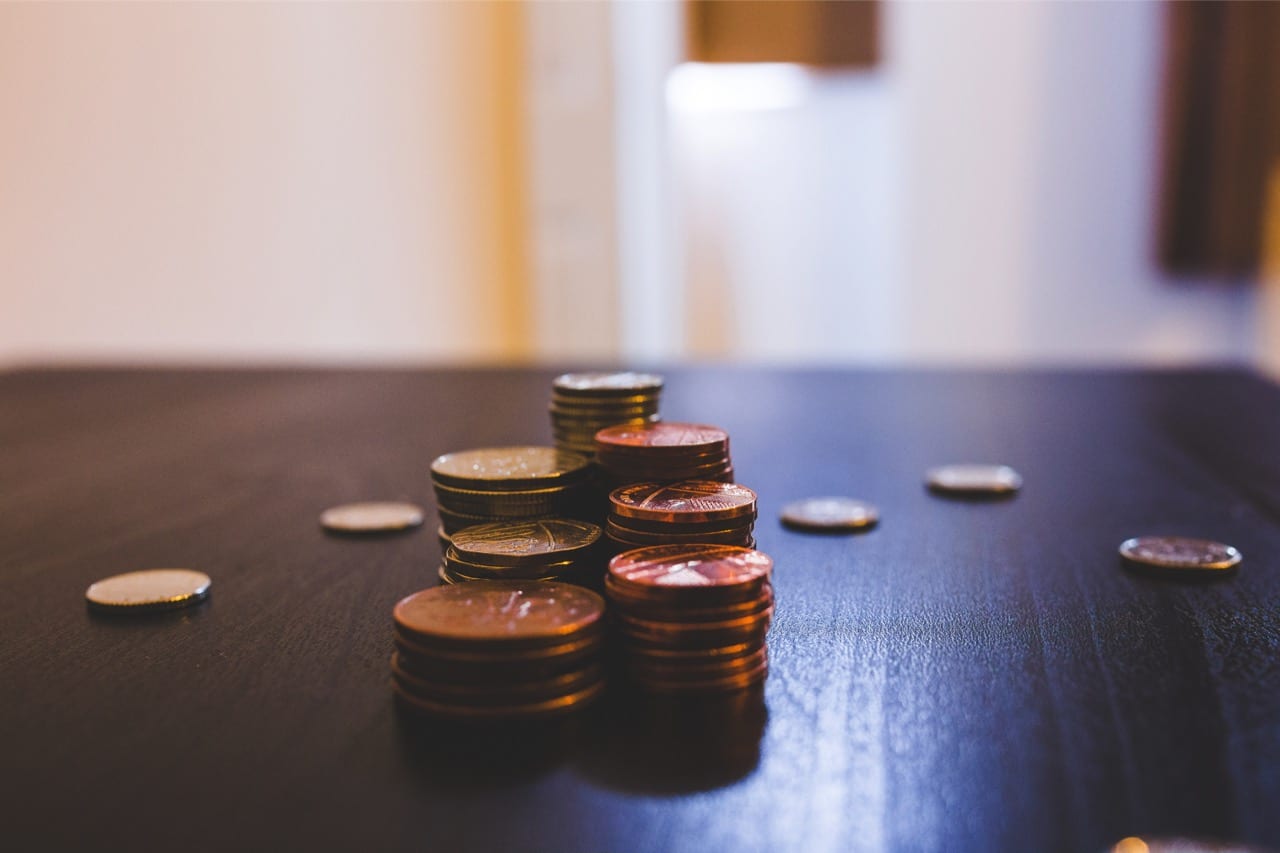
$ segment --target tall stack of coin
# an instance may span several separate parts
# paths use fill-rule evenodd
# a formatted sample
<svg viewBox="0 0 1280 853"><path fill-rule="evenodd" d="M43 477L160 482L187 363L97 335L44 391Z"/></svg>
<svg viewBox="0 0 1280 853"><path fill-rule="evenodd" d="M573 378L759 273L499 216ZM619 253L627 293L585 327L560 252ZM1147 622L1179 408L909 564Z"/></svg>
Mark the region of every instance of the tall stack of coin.
<svg viewBox="0 0 1280 853"><path fill-rule="evenodd" d="M607 536L618 551L651 545L704 543L754 547L753 527L757 513L755 492L744 486L708 480L688 480L669 484L643 483L620 487L610 494L610 513L607 523Z"/></svg>
<svg viewBox="0 0 1280 853"><path fill-rule="evenodd" d="M579 515L588 501L592 466L588 456L551 447L519 446L469 450L442 455L432 462L431 473L444 535L451 535L465 527L492 522L536 519Z"/></svg>
<svg viewBox="0 0 1280 853"><path fill-rule="evenodd" d="M603 692L603 670L601 665L603 600L594 592L564 583L529 581L486 581L425 589L400 601L393 610L395 649L391 662L393 688L406 707L439 717L462 720L523 719L550 716L581 708Z"/></svg>
<svg viewBox="0 0 1280 853"><path fill-rule="evenodd" d="M594 436L600 429L617 425L641 426L660 420L659 407L663 378L653 374L627 372L564 373L553 381L552 397L549 408L556 447L592 456L595 451Z"/></svg>
<svg viewBox="0 0 1280 853"><path fill-rule="evenodd" d="M624 425L602 429L595 436L596 459L604 470L606 482L613 487L642 482L669 483L684 480L710 480L733 483L733 468L729 451L729 438L726 432L716 427L697 424L664 422L637 426Z"/></svg>
<svg viewBox="0 0 1280 853"><path fill-rule="evenodd" d="M760 551L727 545L657 545L624 552L611 560L605 584L620 642L620 652L630 682L645 690L664 693L697 693L735 690L761 683L767 676L766 634L773 610L773 594L770 582L772 560Z"/></svg>
<svg viewBox="0 0 1280 853"><path fill-rule="evenodd" d="M532 521L490 523L463 528L451 537L451 544L445 551L439 575L444 584L481 580L558 580L592 585L600 582L604 567L602 555L597 546L601 537L601 528L588 522L569 519L547 519Z"/></svg>

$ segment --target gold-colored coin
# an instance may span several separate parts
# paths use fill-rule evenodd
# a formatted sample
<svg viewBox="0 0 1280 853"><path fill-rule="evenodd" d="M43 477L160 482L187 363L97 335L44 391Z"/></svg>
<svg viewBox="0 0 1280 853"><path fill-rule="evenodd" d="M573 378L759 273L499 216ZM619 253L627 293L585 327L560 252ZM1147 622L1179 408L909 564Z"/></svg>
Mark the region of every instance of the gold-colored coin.
<svg viewBox="0 0 1280 853"><path fill-rule="evenodd" d="M459 556L455 546L445 553L445 563L447 571L452 575L471 580L497 580L540 579L572 572L582 566L576 560L563 560L551 562L542 562L532 561L520 564L505 565L489 565L477 563L464 559Z"/></svg>
<svg viewBox="0 0 1280 853"><path fill-rule="evenodd" d="M320 517L320 523L325 530L337 533L382 533L403 531L415 528L424 522L424 513L417 505L401 502L362 502L337 506L324 511Z"/></svg>
<svg viewBox="0 0 1280 853"><path fill-rule="evenodd" d="M526 522L484 524L463 529L453 536L453 545L460 557L468 561L491 566L517 566L533 562L552 562L579 558L591 549L600 539L601 530L597 525L573 519L553 518Z"/></svg>
<svg viewBox="0 0 1280 853"><path fill-rule="evenodd" d="M95 610L116 613L140 613L176 609L196 604L208 598L211 585L211 578L202 572L186 569L153 569L126 573L106 578L89 586L85 594L88 605Z"/></svg>
<svg viewBox="0 0 1280 853"><path fill-rule="evenodd" d="M932 469L926 474L926 483L931 491L960 496L1002 496L1015 494L1022 486L1023 480L1016 470L1006 465L976 464L955 464Z"/></svg>
<svg viewBox="0 0 1280 853"><path fill-rule="evenodd" d="M470 583L426 589L407 597L395 605L393 616L396 626L416 642L428 646L487 646L507 648L527 648L556 645L568 641L598 625L604 612L604 601L599 595L583 588L558 582L518 581L479 581Z"/></svg>
<svg viewBox="0 0 1280 853"><path fill-rule="evenodd" d="M584 455L567 452L553 447L533 446L514 446L471 450L445 454L436 458L431 465L432 478L438 483L456 488L489 491L536 489L568 484L584 478L589 470L590 459Z"/></svg>
<svg viewBox="0 0 1280 853"><path fill-rule="evenodd" d="M857 531L869 529L879 522L879 510L874 506L865 502L845 497L817 497L791 503L784 507L781 516L782 524L795 529L817 531Z"/></svg>
<svg viewBox="0 0 1280 853"><path fill-rule="evenodd" d="M1133 538L1122 543L1119 549L1120 555L1131 567L1153 573L1159 573L1168 577L1212 577L1221 576L1235 570L1242 560L1242 553L1232 546L1213 541L1182 537L1157 536Z"/></svg>

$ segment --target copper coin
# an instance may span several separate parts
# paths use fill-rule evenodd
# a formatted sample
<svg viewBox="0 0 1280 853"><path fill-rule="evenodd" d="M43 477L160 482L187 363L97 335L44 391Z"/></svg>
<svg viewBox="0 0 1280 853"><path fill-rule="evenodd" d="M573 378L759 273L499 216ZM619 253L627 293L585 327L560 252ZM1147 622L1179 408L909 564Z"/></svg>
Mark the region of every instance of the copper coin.
<svg viewBox="0 0 1280 853"><path fill-rule="evenodd" d="M614 490L610 495L611 510L618 516L646 520L686 523L695 522L726 521L754 514L757 500L757 493L744 486L710 481L690 480L667 484L634 484Z"/></svg>
<svg viewBox="0 0 1280 853"><path fill-rule="evenodd" d="M415 528L424 522L424 513L417 505L401 502L363 502L343 505L328 509L321 514L320 523L326 530L339 533L379 533L401 531Z"/></svg>
<svg viewBox="0 0 1280 853"><path fill-rule="evenodd" d="M1120 545L1119 552L1129 565L1150 571L1155 570L1167 576L1218 576L1233 571L1242 561L1242 553L1232 546L1213 541L1181 537L1156 536L1128 539Z"/></svg>
<svg viewBox="0 0 1280 853"><path fill-rule="evenodd" d="M507 565L516 566L534 561L553 561L571 559L581 556L597 543L601 535L600 526L583 521L560 518L553 518L536 521L486 524L464 529L453 536L453 544L461 558L482 564L500 566Z"/></svg>
<svg viewBox="0 0 1280 853"><path fill-rule="evenodd" d="M654 521L633 517L623 517L615 514L607 517L619 526L633 531L647 533L663 533L686 534L722 530L732 528L752 529L757 517L754 510L730 521L688 522Z"/></svg>
<svg viewBox="0 0 1280 853"><path fill-rule="evenodd" d="M976 464L955 464L932 469L925 475L928 488L936 492L959 495L987 495L994 496L1011 495L1022 487L1022 477L1012 468L1006 465Z"/></svg>
<svg viewBox="0 0 1280 853"><path fill-rule="evenodd" d="M561 374L553 380L553 389L556 393L575 396L605 396L655 394L661 391L664 383L663 377L656 374L625 371L616 372L582 372Z"/></svg>
<svg viewBox="0 0 1280 853"><path fill-rule="evenodd" d="M530 673L515 677L508 676L492 680L451 680L436 674L426 675L407 666L397 651L391 657L391 668L393 677L401 687L414 694L443 701L459 701L478 704L524 702L545 700L576 692L599 681L602 676L602 668L598 661L591 661L576 669L550 675L543 675Z"/></svg>
<svg viewBox="0 0 1280 853"><path fill-rule="evenodd" d="M657 679L668 679L674 681L688 681L714 679L727 677L756 669L763 663L767 662L767 647L762 645L750 653L734 657L720 657L703 660L695 659L676 662L630 657L627 661L627 668L629 672Z"/></svg>
<svg viewBox="0 0 1280 853"><path fill-rule="evenodd" d="M623 588L650 597L662 599L681 598L713 598L724 601L741 600L756 597L768 581L774 562L762 552L735 546L695 544L691 545L658 545L628 551L614 557L609 564L609 575Z"/></svg>
<svg viewBox="0 0 1280 853"><path fill-rule="evenodd" d="M606 577L604 584L606 596L615 611L643 619L662 621L721 621L730 620L757 613L773 605L772 585L766 584L757 598L708 607L691 607L686 604L675 604L668 602L655 602L636 595L620 587L612 578Z"/></svg>
<svg viewBox="0 0 1280 853"><path fill-rule="evenodd" d="M632 548L666 544L710 544L733 545L746 548L754 539L751 525L737 528L707 531L690 534L668 534L629 530L609 521L606 528L609 540Z"/></svg>
<svg viewBox="0 0 1280 853"><path fill-rule="evenodd" d="M393 614L396 625L419 643L453 645L488 645L504 647L539 647L562 643L596 626L603 615L604 601L599 595L583 588L556 582L517 581L486 581L425 589L396 603Z"/></svg>
<svg viewBox="0 0 1280 853"><path fill-rule="evenodd" d="M728 445L728 434L718 427L691 423L661 422L643 427L626 426L610 427L597 433L596 442L601 447L642 448L656 454L666 453L683 454L694 452L709 452L726 449Z"/></svg>
<svg viewBox="0 0 1280 853"><path fill-rule="evenodd" d="M723 677L699 681L674 681L669 679L657 678L631 673L632 681L644 690L667 693L693 693L737 691L751 687L765 681L768 673L768 662L764 659L753 669Z"/></svg>
<svg viewBox="0 0 1280 853"><path fill-rule="evenodd" d="M473 668L519 666L539 664L551 665L576 661L600 653L606 636L599 626L561 643L531 648L449 647L423 644L397 627L393 629L393 638L396 649L401 652L403 660L410 661L414 664L452 666Z"/></svg>
<svg viewBox="0 0 1280 853"><path fill-rule="evenodd" d="M701 621L678 619L651 619L637 616L627 610L616 614L618 621L626 633L636 636L652 636L679 640L684 639L695 640L709 635L751 633L770 622L773 612L772 598L760 600L758 608L745 614L714 621Z"/></svg>
<svg viewBox="0 0 1280 853"><path fill-rule="evenodd" d="M441 702L424 698L404 690L393 683L397 698L410 710L435 717L466 721L479 721L545 718L573 712L585 707L602 695L605 683L601 681L578 692L546 701L521 704L487 706Z"/></svg>
<svg viewBox="0 0 1280 853"><path fill-rule="evenodd" d="M566 484L584 478L589 469L590 459L584 455L566 452L553 447L535 446L515 446L460 451L439 456L431 463L432 478L441 484L458 488L491 491L533 489Z"/></svg>
<svg viewBox="0 0 1280 853"><path fill-rule="evenodd" d="M784 507L781 516L782 524L796 529L825 531L840 530L848 531L867 530L879 522L879 510L874 506L865 502L845 497L817 497L791 503Z"/></svg>
<svg viewBox="0 0 1280 853"><path fill-rule="evenodd" d="M186 569L151 569L115 575L90 585L84 594L90 608L111 613L141 613L177 609L200 603L208 597L211 585L211 578L202 572Z"/></svg>

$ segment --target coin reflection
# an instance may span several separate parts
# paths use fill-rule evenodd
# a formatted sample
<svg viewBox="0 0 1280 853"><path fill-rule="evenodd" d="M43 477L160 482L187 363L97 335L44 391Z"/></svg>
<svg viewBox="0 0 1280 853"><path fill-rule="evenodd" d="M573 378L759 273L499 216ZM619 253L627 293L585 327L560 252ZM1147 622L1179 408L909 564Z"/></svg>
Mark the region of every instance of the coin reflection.
<svg viewBox="0 0 1280 853"><path fill-rule="evenodd" d="M702 697L667 697L615 691L593 717L581 749L576 752L575 766L601 785L631 793L667 794L706 791L732 784L753 772L760 762L760 747L769 719L762 685L732 693Z"/></svg>

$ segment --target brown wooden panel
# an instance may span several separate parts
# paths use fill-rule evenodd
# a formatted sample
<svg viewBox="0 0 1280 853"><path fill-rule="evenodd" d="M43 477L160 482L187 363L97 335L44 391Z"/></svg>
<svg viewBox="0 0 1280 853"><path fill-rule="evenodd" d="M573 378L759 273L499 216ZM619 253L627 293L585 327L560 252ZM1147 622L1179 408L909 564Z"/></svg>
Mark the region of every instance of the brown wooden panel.
<svg viewBox="0 0 1280 853"><path fill-rule="evenodd" d="M1280 3L1182 2L1167 7L1168 50L1166 67L1159 251L1162 266L1175 273L1250 276L1260 269L1268 174L1280 156Z"/></svg>
<svg viewBox="0 0 1280 853"><path fill-rule="evenodd" d="M687 9L689 58L696 62L788 62L822 66L860 67L874 65L878 58L878 3L871 0L860 2L824 2L820 0L737 0L731 3L713 0L688 0Z"/></svg>

